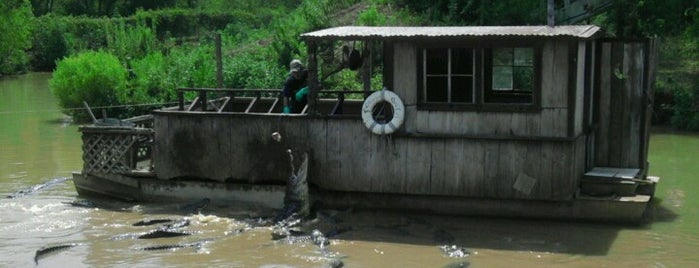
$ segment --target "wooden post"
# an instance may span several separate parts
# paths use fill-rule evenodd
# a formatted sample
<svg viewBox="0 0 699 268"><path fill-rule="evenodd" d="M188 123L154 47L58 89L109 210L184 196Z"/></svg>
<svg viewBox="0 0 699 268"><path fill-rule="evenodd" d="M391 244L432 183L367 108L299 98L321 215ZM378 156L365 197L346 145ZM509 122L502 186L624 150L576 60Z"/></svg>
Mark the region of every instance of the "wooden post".
<svg viewBox="0 0 699 268"><path fill-rule="evenodd" d="M308 47L308 82L309 91L308 98L309 114L317 114L317 97L319 89L318 72L318 67L316 54L317 50L317 45L314 40L307 43Z"/></svg>
<svg viewBox="0 0 699 268"><path fill-rule="evenodd" d="M370 94L371 90L371 86L372 66L371 67L372 59L372 41L365 41L365 42L362 54L363 61L362 69L362 73L363 89L365 92L365 99Z"/></svg>
<svg viewBox="0 0 699 268"><path fill-rule="evenodd" d="M222 64L221 35L220 33L216 33L215 38L215 53L216 61L217 73L216 71L217 84L219 88L223 88L223 70L222 72L223 67Z"/></svg>
<svg viewBox="0 0 699 268"><path fill-rule="evenodd" d="M177 94L178 95L179 111L183 111L184 109L184 92L182 90L178 89Z"/></svg>
<svg viewBox="0 0 699 268"><path fill-rule="evenodd" d="M547 0L547 23L548 27L554 27L555 25L554 0Z"/></svg>

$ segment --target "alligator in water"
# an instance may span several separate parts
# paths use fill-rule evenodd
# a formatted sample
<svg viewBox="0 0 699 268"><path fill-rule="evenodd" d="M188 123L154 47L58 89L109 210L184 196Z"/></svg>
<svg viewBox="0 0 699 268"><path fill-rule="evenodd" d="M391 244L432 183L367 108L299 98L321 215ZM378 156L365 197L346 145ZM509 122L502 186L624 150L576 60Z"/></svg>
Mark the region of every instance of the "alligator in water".
<svg viewBox="0 0 699 268"><path fill-rule="evenodd" d="M34 259L35 263L38 264L39 259L40 259L49 255L52 254L78 246L83 245L82 243L66 243L68 244L63 244L51 246L46 246L41 248L36 251Z"/></svg>
<svg viewBox="0 0 699 268"><path fill-rule="evenodd" d="M148 219L146 220L141 220L131 225L134 226L148 226L156 224L172 222L174 221L171 219Z"/></svg>
<svg viewBox="0 0 699 268"><path fill-rule="evenodd" d="M274 219L275 223L280 221L286 219L293 214L296 214L302 218L308 217L310 213L309 192L307 180L308 158L308 153L303 153L301 163L299 166L298 171L295 171L294 161L294 157L291 150L287 150L288 155L291 168L291 172L287 182L286 190L284 200L284 206L277 214Z"/></svg>
<svg viewBox="0 0 699 268"><path fill-rule="evenodd" d="M71 179L70 177L61 177L59 178L55 178L43 183L35 185L29 188L20 190L14 193L7 196L7 198L11 199L21 197L27 195L32 194L41 190L46 189Z"/></svg>

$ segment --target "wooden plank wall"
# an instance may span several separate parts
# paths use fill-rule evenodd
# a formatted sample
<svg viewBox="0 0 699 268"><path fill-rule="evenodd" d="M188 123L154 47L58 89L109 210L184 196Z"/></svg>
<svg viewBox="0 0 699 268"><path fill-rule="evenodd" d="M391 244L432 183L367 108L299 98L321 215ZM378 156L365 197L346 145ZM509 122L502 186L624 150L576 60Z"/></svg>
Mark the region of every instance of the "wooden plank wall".
<svg viewBox="0 0 699 268"><path fill-rule="evenodd" d="M647 55L644 42L601 41L598 59L599 81L595 109L596 113L595 117L598 127L595 134L596 143L595 148L595 165L609 167L643 168L645 162L644 157L640 157L647 143L647 137L644 131L646 124L645 120L647 111L644 101L644 94L647 77L645 67Z"/></svg>
<svg viewBox="0 0 699 268"><path fill-rule="evenodd" d="M309 118L299 117L219 115L187 115L175 113L156 113L154 157L155 171L161 179L174 179L186 177L202 178L220 181L234 181L252 183L284 183L290 172L286 149L311 152L309 179L311 183L327 190L384 193L420 194L467 197L549 200L565 200L572 198L578 177L574 169L579 161L577 142L515 141L468 139L417 138L379 136L367 131L360 118ZM530 192L517 191L514 186L521 177L527 179L533 186ZM273 142L270 134L276 130L282 134L282 143Z"/></svg>
<svg viewBox="0 0 699 268"><path fill-rule="evenodd" d="M333 148L328 147L325 156L315 155L310 182L326 190L384 193L417 194L513 199L552 200L567 200L572 198L584 165L584 136L575 142L513 141L454 139L391 137L373 135L359 123L353 124L347 122L327 121L329 133L327 131L328 145L332 140ZM521 176L533 180L533 189L528 193L516 190L515 184ZM318 147L314 147L313 152L319 152ZM339 139L347 142L336 143Z"/></svg>

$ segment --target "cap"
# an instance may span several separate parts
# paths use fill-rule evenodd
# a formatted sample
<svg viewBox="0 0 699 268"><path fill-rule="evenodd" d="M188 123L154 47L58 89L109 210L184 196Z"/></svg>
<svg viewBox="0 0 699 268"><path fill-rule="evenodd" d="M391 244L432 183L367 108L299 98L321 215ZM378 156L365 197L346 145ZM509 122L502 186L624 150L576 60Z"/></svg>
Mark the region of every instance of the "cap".
<svg viewBox="0 0 699 268"><path fill-rule="evenodd" d="M290 62L290 73L297 72L295 71L300 71L303 67L303 66L300 60L295 59Z"/></svg>

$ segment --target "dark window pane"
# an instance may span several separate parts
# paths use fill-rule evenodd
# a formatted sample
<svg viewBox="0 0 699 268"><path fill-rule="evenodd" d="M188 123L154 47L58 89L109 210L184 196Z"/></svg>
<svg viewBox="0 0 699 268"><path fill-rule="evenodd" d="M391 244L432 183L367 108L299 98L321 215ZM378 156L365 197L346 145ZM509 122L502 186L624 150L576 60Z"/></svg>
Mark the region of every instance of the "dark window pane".
<svg viewBox="0 0 699 268"><path fill-rule="evenodd" d="M515 48L514 51L514 65L517 66L533 66L533 48Z"/></svg>
<svg viewBox="0 0 699 268"><path fill-rule="evenodd" d="M473 82L472 77L460 76L462 77L452 77L452 102L467 103L473 103Z"/></svg>
<svg viewBox="0 0 699 268"><path fill-rule="evenodd" d="M426 49L426 74L447 74L448 68L448 49Z"/></svg>
<svg viewBox="0 0 699 268"><path fill-rule="evenodd" d="M492 90L512 90L512 67L508 66L502 67L492 66Z"/></svg>
<svg viewBox="0 0 699 268"><path fill-rule="evenodd" d="M514 89L520 91L526 91L530 92L533 90L534 68L532 67L514 67L513 77Z"/></svg>
<svg viewBox="0 0 699 268"><path fill-rule="evenodd" d="M447 102L447 77L427 77L427 90L426 102Z"/></svg>
<svg viewBox="0 0 699 268"><path fill-rule="evenodd" d="M452 74L473 74L473 50L469 48L460 48L456 49L452 49Z"/></svg>
<svg viewBox="0 0 699 268"><path fill-rule="evenodd" d="M492 61L494 66L511 66L513 62L513 49L511 48L494 48L492 51L493 57L493 61Z"/></svg>

